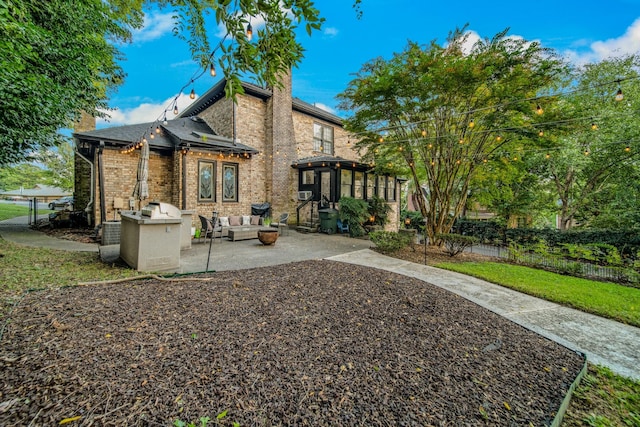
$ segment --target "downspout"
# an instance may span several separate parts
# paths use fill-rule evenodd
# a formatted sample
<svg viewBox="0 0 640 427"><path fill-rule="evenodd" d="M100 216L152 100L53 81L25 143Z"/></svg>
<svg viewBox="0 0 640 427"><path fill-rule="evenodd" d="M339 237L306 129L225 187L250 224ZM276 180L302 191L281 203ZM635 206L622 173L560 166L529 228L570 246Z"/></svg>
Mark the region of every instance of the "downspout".
<svg viewBox="0 0 640 427"><path fill-rule="evenodd" d="M183 151L182 156L182 209L185 210L187 209L187 152Z"/></svg>
<svg viewBox="0 0 640 427"><path fill-rule="evenodd" d="M90 214L92 210L92 206L94 201L94 164L79 152L76 144L75 154L77 155L82 159L86 161L90 166L90 199L85 209L84 210L87 216L87 220L89 225L91 225L92 219Z"/></svg>
<svg viewBox="0 0 640 427"><path fill-rule="evenodd" d="M100 214L101 222L100 227L106 220L106 202L104 188L104 169L103 160L102 156L105 145L104 141L100 141L99 145L98 154L98 166L99 180L100 202L100 206L101 210Z"/></svg>

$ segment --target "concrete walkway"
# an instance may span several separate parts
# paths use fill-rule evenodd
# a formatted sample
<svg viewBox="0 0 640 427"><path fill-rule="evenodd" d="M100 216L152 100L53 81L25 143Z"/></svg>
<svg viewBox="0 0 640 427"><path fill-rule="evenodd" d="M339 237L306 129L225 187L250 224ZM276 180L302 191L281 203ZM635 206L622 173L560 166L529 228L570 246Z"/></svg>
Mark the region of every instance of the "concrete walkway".
<svg viewBox="0 0 640 427"><path fill-rule="evenodd" d="M191 249L181 252L181 266L178 272L184 273L205 271L209 262L209 271L233 270L274 265L311 259L326 259L378 268L419 279L455 293L571 349L585 353L591 362L609 367L616 373L640 380L640 329L568 308L471 277L457 273L387 257L370 250L371 242L339 235L290 233L280 236L274 246L263 246L256 239L234 242L216 239L213 244L194 242ZM20 244L66 250L98 252L98 244L84 244L56 239L28 228L25 224L15 219L10 222L0 222L0 235L6 239ZM118 256L120 247L101 247L102 255Z"/></svg>

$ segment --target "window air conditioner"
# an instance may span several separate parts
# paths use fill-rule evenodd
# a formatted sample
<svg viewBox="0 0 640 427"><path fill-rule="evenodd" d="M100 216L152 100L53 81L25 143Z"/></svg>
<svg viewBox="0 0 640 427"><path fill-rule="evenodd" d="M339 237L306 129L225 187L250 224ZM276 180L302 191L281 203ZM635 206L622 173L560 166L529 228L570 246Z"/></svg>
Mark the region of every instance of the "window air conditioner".
<svg viewBox="0 0 640 427"><path fill-rule="evenodd" d="M312 191L298 191L298 200L300 201L304 201L309 200L312 196Z"/></svg>

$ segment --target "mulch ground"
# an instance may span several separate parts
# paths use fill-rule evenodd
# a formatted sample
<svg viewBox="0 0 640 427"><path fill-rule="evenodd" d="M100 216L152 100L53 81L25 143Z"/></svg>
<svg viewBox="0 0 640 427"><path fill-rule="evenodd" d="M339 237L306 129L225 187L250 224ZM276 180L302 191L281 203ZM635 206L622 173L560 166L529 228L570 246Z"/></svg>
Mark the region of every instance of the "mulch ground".
<svg viewBox="0 0 640 427"><path fill-rule="evenodd" d="M0 425L67 425L170 426L175 420L196 421L199 417L223 415L220 425L263 426L283 425L440 426L483 425L520 426L549 425L584 362L581 356L453 294L419 280L375 269L328 261L308 261L280 266L182 277L170 282L155 278L111 284L97 284L30 293L13 309L0 341Z"/></svg>

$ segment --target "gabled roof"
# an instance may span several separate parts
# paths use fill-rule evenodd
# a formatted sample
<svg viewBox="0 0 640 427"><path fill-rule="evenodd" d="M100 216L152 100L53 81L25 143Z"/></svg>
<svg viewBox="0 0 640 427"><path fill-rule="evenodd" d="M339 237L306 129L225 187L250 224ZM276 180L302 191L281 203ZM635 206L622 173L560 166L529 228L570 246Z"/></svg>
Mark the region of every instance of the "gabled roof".
<svg viewBox="0 0 640 427"><path fill-rule="evenodd" d="M182 112L178 117L186 117L198 115L219 100L225 97L225 91L226 79L222 79L185 109ZM292 109L294 110L331 123L342 126L342 119L335 115L312 104L305 102L298 98L293 98L292 103ZM270 89L261 87L247 82L240 82L246 94L264 100L266 100L272 96L272 92Z"/></svg>
<svg viewBox="0 0 640 427"><path fill-rule="evenodd" d="M173 120L168 120L165 124L158 122L128 125L74 133L73 136L78 140L96 144L102 141L105 145L120 148L139 142L145 136L151 149L160 150L178 150L186 147L197 148L228 153L240 153L255 154L259 152L251 147L234 141L229 138L220 136L201 119L197 117L180 117ZM149 137L152 132L154 137Z"/></svg>
<svg viewBox="0 0 640 427"><path fill-rule="evenodd" d="M69 191L64 190L58 187L49 186L41 184L37 184L34 188L30 189L25 189L23 188L15 190L11 190L3 192L0 194L7 196L39 197L56 197L72 195Z"/></svg>

